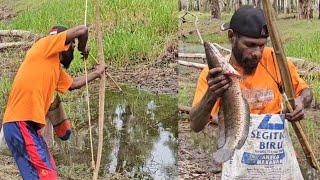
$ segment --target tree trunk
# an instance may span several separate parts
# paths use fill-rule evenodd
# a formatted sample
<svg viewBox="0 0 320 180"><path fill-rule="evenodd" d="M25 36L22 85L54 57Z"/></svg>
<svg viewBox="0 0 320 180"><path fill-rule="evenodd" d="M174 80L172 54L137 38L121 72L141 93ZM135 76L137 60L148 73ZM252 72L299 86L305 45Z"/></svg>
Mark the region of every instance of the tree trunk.
<svg viewBox="0 0 320 180"><path fill-rule="evenodd" d="M205 10L205 4L204 0L198 0L199 10L200 12L204 12Z"/></svg>
<svg viewBox="0 0 320 180"><path fill-rule="evenodd" d="M292 0L288 0L287 3L288 8L287 12L290 13L292 13Z"/></svg>
<svg viewBox="0 0 320 180"><path fill-rule="evenodd" d="M275 11L275 16L279 15L278 14L278 1L280 0L274 0L272 5Z"/></svg>
<svg viewBox="0 0 320 180"><path fill-rule="evenodd" d="M189 8L188 9L189 5L189 1L187 0L179 0L179 8L180 12L182 10L188 10Z"/></svg>
<svg viewBox="0 0 320 180"><path fill-rule="evenodd" d="M309 20L313 18L313 12L312 1L310 0L299 0L299 7L301 11L300 12L300 17L303 19L307 19Z"/></svg>
<svg viewBox="0 0 320 180"><path fill-rule="evenodd" d="M257 7L257 3L256 0L252 0L252 5L255 7Z"/></svg>
<svg viewBox="0 0 320 180"><path fill-rule="evenodd" d="M319 12L318 19L320 19L320 1L318 0L318 10Z"/></svg>
<svg viewBox="0 0 320 180"><path fill-rule="evenodd" d="M284 0L284 13L287 14L288 12L288 1L290 0Z"/></svg>
<svg viewBox="0 0 320 180"><path fill-rule="evenodd" d="M257 6L258 8L262 8L262 0L257 0Z"/></svg>
<svg viewBox="0 0 320 180"><path fill-rule="evenodd" d="M211 15L212 19L220 19L221 17L220 7L219 4L219 0L210 0Z"/></svg>
<svg viewBox="0 0 320 180"><path fill-rule="evenodd" d="M239 9L242 5L242 1L240 0L236 0L234 1L235 5L235 10Z"/></svg>

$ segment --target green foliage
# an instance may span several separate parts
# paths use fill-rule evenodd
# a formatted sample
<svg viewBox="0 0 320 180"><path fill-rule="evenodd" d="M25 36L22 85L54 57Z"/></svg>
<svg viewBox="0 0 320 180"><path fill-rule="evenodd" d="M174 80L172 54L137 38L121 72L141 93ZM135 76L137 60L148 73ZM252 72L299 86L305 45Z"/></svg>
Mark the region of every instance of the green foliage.
<svg viewBox="0 0 320 180"><path fill-rule="evenodd" d="M162 51L169 36L177 32L178 28L177 15L177 2L169 0L156 1L150 0L122 0L120 1L112 0L110 1L100 1L100 9L102 16L104 35L104 42L105 56L109 64L117 66L139 62L146 60L152 60L159 56ZM11 29L23 29L33 31L38 33L47 34L48 30L54 25L59 24L71 27L82 24L84 24L85 8L85 1L70 0L66 1L56 0L44 0L40 2L33 0L28 0L27 5L21 7L20 1L9 3L13 6L19 5L23 11L11 21L0 23L0 28ZM88 1L87 23L90 29L91 40L89 44L94 52L92 54L96 57L95 48L94 33L95 13L93 1ZM71 65L71 71L75 73L79 72L83 66L81 60ZM79 54L74 57L80 59Z"/></svg>
<svg viewBox="0 0 320 180"><path fill-rule="evenodd" d="M319 45L320 39L320 32L317 32L312 35L308 37L302 36L298 36L296 39L285 45L285 52L286 52L288 56L297 57L304 59L306 59L311 60L315 62L320 63L320 43Z"/></svg>

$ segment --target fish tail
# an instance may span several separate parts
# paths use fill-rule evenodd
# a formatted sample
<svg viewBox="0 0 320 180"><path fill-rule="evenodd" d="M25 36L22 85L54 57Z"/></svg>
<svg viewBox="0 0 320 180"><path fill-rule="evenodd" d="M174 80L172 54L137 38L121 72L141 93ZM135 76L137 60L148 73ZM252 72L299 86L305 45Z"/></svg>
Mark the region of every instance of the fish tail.
<svg viewBox="0 0 320 180"><path fill-rule="evenodd" d="M222 163L230 159L232 158L230 157L232 157L234 153L234 149L231 149L223 147L223 148L217 150L213 155L213 160L218 163Z"/></svg>

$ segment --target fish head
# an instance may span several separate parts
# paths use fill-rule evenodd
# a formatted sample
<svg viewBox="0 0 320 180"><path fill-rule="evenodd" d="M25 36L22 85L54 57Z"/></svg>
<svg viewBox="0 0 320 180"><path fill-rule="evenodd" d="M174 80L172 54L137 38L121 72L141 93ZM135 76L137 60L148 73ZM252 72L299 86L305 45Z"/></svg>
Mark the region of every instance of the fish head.
<svg viewBox="0 0 320 180"><path fill-rule="evenodd" d="M214 68L221 67L224 74L230 76L239 77L239 78L241 77L239 73L233 67L228 61L219 51L212 43L208 42L204 42L204 47L207 61L209 68L210 69Z"/></svg>

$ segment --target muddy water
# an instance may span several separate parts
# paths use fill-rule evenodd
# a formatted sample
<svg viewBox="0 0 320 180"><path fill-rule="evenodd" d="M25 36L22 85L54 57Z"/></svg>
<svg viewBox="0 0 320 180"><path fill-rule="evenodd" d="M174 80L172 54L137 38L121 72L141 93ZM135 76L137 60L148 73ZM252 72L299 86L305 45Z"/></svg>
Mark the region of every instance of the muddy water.
<svg viewBox="0 0 320 180"><path fill-rule="evenodd" d="M141 91L129 88L125 88L124 93L112 92L110 91L106 92L106 96L104 136L104 145L100 173L100 177L104 179L120 175L127 178L162 179L177 179L177 160L177 101L174 96L164 95L156 95ZM86 113L81 107L85 107L83 100L74 101L66 99L66 110L71 112L76 110L77 114L70 114L71 118L76 123L72 138L67 142L63 142L56 140L53 150L61 170L66 167L77 167L71 171L81 171L76 168L87 170L91 165L91 156L90 145ZM93 141L94 153L96 155L98 138L97 129L97 95L91 95ZM66 177L74 176L62 171Z"/></svg>

